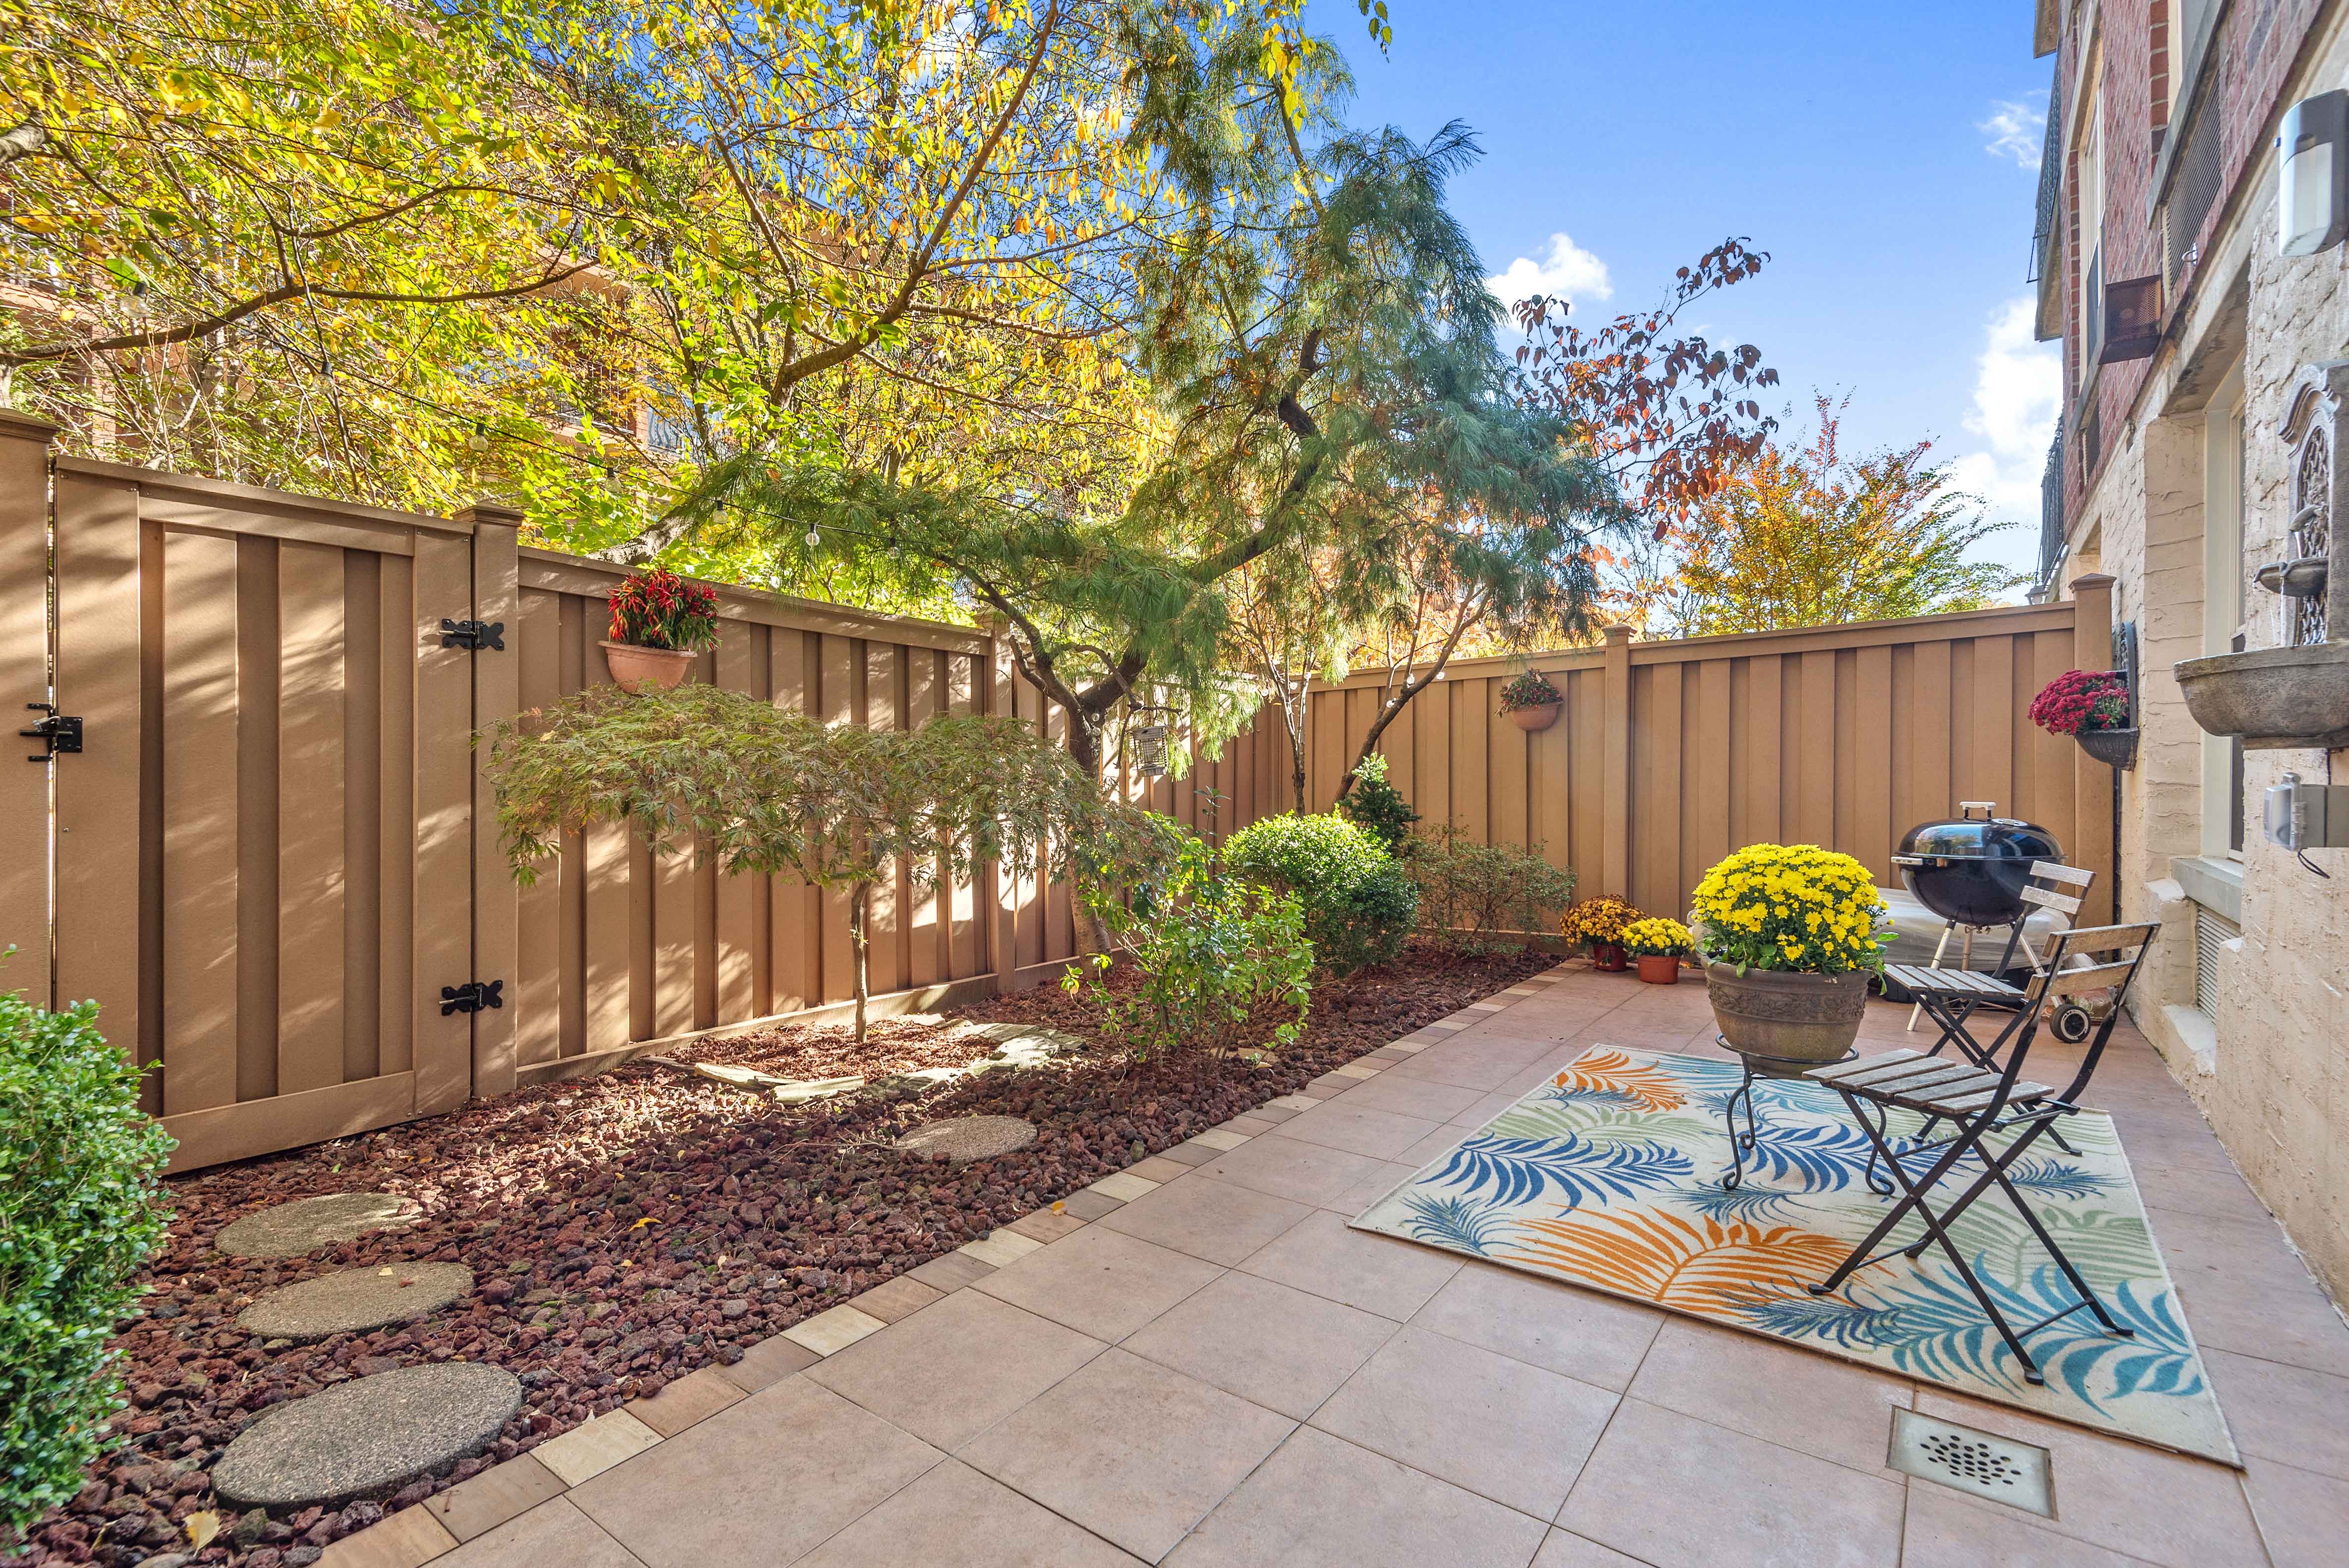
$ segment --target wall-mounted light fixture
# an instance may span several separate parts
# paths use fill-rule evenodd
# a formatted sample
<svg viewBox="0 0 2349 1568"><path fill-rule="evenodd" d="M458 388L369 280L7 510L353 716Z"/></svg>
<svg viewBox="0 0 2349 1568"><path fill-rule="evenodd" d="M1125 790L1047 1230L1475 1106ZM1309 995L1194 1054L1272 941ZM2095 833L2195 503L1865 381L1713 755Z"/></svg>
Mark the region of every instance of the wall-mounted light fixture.
<svg viewBox="0 0 2349 1568"><path fill-rule="evenodd" d="M2280 200L2280 247L2283 256L2304 256L2317 253L2349 239L2349 90L2335 89L2302 101L2286 111L2276 144L2281 155Z"/></svg>

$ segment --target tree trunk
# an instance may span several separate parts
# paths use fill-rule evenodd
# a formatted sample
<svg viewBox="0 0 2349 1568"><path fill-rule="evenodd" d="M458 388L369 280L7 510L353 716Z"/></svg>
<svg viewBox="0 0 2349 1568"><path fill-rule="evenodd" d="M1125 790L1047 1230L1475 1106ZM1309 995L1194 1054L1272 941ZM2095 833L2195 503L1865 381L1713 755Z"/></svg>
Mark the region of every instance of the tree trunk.
<svg viewBox="0 0 2349 1568"><path fill-rule="evenodd" d="M869 994L867 955L867 938L870 882L859 882L854 890L850 912L850 932L853 952L854 1030L855 1042L861 1047L866 1043L868 1024L867 1006Z"/></svg>
<svg viewBox="0 0 2349 1568"><path fill-rule="evenodd" d="M1098 791L1102 786L1102 741L1106 712L1088 712L1083 707L1067 707L1069 717L1068 748L1073 758L1083 768ZM1076 938L1080 951L1088 954L1107 952L1111 945L1111 934L1104 919L1081 899L1075 899L1073 911Z"/></svg>

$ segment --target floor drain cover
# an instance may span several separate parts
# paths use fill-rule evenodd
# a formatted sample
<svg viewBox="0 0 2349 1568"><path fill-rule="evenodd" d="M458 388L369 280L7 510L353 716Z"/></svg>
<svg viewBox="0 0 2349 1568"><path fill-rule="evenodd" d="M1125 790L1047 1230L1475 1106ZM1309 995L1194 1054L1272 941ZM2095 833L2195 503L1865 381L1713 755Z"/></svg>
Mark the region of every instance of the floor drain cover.
<svg viewBox="0 0 2349 1568"><path fill-rule="evenodd" d="M1895 1408L1890 1459L1892 1467L1907 1474L2052 1518L2054 1513L2050 1454L2044 1449L1908 1410Z"/></svg>

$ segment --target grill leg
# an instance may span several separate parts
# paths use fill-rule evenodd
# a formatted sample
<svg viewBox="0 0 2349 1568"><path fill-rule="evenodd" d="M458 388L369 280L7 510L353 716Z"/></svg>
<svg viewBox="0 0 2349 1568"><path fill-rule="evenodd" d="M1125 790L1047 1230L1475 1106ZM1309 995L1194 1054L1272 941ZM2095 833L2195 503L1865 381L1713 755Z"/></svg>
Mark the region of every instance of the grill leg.
<svg viewBox="0 0 2349 1568"><path fill-rule="evenodd" d="M1946 923L1929 967L1939 969L1954 925ZM1922 1006L1921 1001L1914 1005L1906 1027L1908 1032L1914 1032L1917 1027Z"/></svg>

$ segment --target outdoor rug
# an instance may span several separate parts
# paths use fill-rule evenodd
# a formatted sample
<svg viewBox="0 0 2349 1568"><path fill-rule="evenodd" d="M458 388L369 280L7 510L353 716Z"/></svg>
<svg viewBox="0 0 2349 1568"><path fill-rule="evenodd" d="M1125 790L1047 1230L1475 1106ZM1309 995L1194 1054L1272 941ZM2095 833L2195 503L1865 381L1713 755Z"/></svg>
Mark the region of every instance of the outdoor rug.
<svg viewBox="0 0 2349 1568"><path fill-rule="evenodd" d="M2047 1228L2133 1338L2106 1336L2085 1310L2024 1336L2048 1381L2033 1387L1939 1247L1860 1270L1836 1296L1807 1295L1870 1232L1888 1206L1862 1180L1870 1148L1838 1097L1822 1085L1757 1080L1760 1136L1739 1189L1723 1187L1730 1155L1722 1111L1741 1077L1734 1062L1597 1047L1368 1208L1352 1224L1747 1330L1982 1398L2235 1465L2240 1462L2109 1116L2085 1111L2059 1124L2081 1157L2065 1156L2044 1135L2011 1173ZM2059 1270L1994 1189L1964 1213L1951 1233L2013 1324L2033 1323L2075 1300ZM1895 1113L1894 1132L1916 1133L1919 1119ZM1912 1215L1892 1239L1923 1236Z"/></svg>

